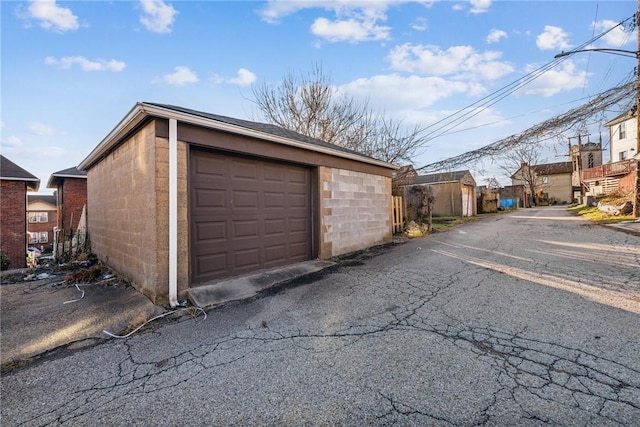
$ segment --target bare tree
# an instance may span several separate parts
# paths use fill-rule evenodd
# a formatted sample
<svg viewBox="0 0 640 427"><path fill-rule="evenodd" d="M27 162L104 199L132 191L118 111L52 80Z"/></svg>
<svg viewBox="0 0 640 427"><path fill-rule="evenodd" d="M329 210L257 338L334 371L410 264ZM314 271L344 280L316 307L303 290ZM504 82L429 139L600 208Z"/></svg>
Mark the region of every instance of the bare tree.
<svg viewBox="0 0 640 427"><path fill-rule="evenodd" d="M394 120L371 109L367 102L359 103L351 96L341 93L333 86L329 77L323 71L321 66L315 64L309 73L297 75L290 71L277 86L273 86L265 84L252 88L253 101L258 107L267 122L325 141L389 163L412 163L412 157L416 149L425 143L425 139L421 131L417 126L408 129L403 126L401 121Z"/></svg>
<svg viewBox="0 0 640 427"><path fill-rule="evenodd" d="M501 157L502 161L498 165L507 177L520 181L526 187L527 191L531 196L534 204L537 204L537 194L540 184L537 179L537 175L534 166L540 163L542 149L539 143L530 143L522 144L509 151Z"/></svg>

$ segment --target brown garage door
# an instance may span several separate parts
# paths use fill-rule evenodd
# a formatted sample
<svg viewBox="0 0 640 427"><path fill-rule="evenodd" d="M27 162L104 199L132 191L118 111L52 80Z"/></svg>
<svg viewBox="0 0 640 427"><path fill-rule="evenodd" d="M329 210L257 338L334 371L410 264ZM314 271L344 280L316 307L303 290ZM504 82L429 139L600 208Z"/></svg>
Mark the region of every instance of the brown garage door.
<svg viewBox="0 0 640 427"><path fill-rule="evenodd" d="M192 284L199 284L216 279L247 273L253 271L311 259L311 173L309 169L295 165L192 149L190 154L191 276Z"/></svg>

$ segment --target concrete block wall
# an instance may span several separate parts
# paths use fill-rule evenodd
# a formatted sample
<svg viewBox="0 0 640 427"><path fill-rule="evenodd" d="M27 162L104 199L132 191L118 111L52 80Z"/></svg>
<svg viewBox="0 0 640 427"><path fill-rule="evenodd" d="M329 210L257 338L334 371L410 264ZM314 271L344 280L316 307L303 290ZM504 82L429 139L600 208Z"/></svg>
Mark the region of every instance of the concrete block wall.
<svg viewBox="0 0 640 427"><path fill-rule="evenodd" d="M26 183L23 181L16 181L2 180L0 187L0 251L9 258L10 262L9 269L24 268L26 264L27 230L26 221L27 194Z"/></svg>
<svg viewBox="0 0 640 427"><path fill-rule="evenodd" d="M391 178L382 176L334 168L321 167L319 171L320 188L321 194L320 258L327 258L363 249L378 244L389 242L392 237L392 211Z"/></svg>
<svg viewBox="0 0 640 427"><path fill-rule="evenodd" d="M168 245L159 239L158 219L166 215L157 202L156 153L155 128L153 123L149 123L87 172L88 196L88 225L92 251L105 263L131 280L133 286L155 302L161 299L156 285L162 281L166 282L167 275L159 270L157 262L157 251Z"/></svg>

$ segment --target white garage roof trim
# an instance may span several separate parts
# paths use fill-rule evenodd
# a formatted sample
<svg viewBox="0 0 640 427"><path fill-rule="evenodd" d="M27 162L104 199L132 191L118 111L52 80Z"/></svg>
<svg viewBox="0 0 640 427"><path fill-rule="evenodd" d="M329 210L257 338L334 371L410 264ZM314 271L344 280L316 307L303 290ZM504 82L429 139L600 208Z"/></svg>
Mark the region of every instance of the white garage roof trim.
<svg viewBox="0 0 640 427"><path fill-rule="evenodd" d="M397 170L398 166L348 151L344 151L339 147L331 148L273 134L253 129L190 113L166 106L141 102L135 105L130 111L118 124L78 166L79 170L86 170L96 163L123 140L123 138L133 130L148 117L155 117L165 119L174 119L181 122L203 127L224 131L303 149L322 153L383 167Z"/></svg>

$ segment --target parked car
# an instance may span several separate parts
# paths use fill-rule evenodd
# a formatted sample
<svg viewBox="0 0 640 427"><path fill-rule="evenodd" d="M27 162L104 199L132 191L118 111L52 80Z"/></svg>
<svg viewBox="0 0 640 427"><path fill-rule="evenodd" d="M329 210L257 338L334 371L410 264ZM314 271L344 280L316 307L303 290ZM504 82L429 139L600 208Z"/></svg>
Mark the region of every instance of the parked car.
<svg viewBox="0 0 640 427"><path fill-rule="evenodd" d="M30 256L37 258L41 256L41 250L35 247L28 247L27 250L27 255Z"/></svg>

